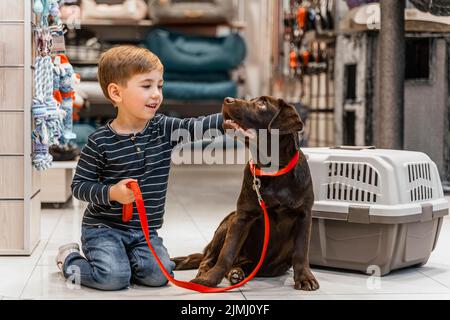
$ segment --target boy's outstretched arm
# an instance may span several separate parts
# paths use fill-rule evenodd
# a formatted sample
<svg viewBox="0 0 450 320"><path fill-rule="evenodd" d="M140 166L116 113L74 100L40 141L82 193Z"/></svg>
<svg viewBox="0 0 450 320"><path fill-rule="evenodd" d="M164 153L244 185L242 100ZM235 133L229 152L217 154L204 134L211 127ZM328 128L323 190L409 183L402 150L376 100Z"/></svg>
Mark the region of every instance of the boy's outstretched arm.
<svg viewBox="0 0 450 320"><path fill-rule="evenodd" d="M90 136L88 141L81 153L73 180L71 186L73 196L79 200L101 205L111 205L110 201L109 192L111 185L106 185L99 182L100 173L105 164L105 160L99 151L96 143Z"/></svg>
<svg viewBox="0 0 450 320"><path fill-rule="evenodd" d="M171 146L173 147L178 144L181 139L183 143L213 138L225 134L224 130L222 126L223 122L223 117L221 113L218 113L207 116L203 116L195 118L186 118L182 119L171 117L164 117L165 136L169 137Z"/></svg>

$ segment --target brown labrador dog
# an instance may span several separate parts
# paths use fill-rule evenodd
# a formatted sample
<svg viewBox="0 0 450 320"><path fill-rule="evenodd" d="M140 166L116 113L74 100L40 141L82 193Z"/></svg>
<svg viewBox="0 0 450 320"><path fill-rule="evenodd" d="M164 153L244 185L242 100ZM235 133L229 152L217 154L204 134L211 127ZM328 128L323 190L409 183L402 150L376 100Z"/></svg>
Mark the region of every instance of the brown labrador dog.
<svg viewBox="0 0 450 320"><path fill-rule="evenodd" d="M293 265L295 289L304 290L315 290L320 287L310 269L308 253L312 221L311 212L314 201L313 187L307 160L299 148L298 132L302 130L303 124L295 108L282 100L267 96L263 96L249 101L230 98L226 98L223 103L224 129L234 129L240 131L245 138L246 146L257 151L259 147L251 144L253 139L260 136L258 129L268 129L266 142L267 148L275 139L274 133L278 141L279 168L285 167L299 149L300 157L294 168L287 173L276 177L264 176L260 177L261 185L261 193L266 205L270 222L270 237L265 259L256 276L261 277L272 277L284 275ZM206 247L203 254L192 254L186 257L177 257L172 259L176 264L175 270L199 269L197 276L192 282L208 286L217 286L225 276L232 284L240 282L254 269L260 258L264 235L264 221L262 211L253 188L253 176L248 163L245 168L242 189L237 204L237 209L226 217L220 224L212 240ZM270 164L263 159L254 163L263 170Z"/></svg>

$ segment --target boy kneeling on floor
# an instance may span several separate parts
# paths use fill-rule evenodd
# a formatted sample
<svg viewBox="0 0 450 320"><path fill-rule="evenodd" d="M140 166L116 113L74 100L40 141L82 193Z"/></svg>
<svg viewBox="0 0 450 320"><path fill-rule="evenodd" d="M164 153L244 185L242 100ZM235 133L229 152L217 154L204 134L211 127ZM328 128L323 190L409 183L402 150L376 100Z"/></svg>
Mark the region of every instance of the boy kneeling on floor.
<svg viewBox="0 0 450 320"><path fill-rule="evenodd" d="M155 114L163 101L163 66L158 57L146 49L130 46L121 46L110 49L102 55L99 62L98 79L104 94L118 109L117 117L90 135L87 143L81 153L72 184L72 193L77 199L89 202L84 214L81 231L81 240L84 257L80 254L78 243L72 243L60 247L56 262L66 278L71 277L73 272L78 272L83 286L104 290L119 290L127 287L132 283L154 287L167 285L167 280L160 270L145 240L135 206L132 220L126 223L122 221L122 206L134 201L133 191L125 185L131 181L138 181L143 195L149 223L150 239L155 250L166 269L173 275L174 263L170 260L169 255L157 230L162 226L171 159L171 152L178 142L172 139L172 133L179 129L189 130L191 138L200 127L203 133L211 129L223 134L221 114L214 114L206 117L181 119Z"/></svg>

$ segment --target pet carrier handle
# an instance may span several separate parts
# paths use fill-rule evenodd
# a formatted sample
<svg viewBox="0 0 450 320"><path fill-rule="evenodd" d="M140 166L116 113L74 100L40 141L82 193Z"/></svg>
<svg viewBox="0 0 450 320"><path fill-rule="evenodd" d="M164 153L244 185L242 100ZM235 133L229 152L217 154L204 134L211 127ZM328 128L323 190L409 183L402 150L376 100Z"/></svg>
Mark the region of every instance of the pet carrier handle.
<svg viewBox="0 0 450 320"><path fill-rule="evenodd" d="M376 147L374 146L344 146L340 145L342 146L334 146L329 148L332 149L349 150L361 150L376 149Z"/></svg>
<svg viewBox="0 0 450 320"><path fill-rule="evenodd" d="M151 243L149 236L149 229L146 211L140 188L136 181L127 182L126 186L132 190L135 196L136 205L138 212L142 230L149 248L162 272L166 278L176 286L195 291L203 293L213 293L224 292L241 286L248 282L256 275L264 260L268 245L270 234L269 219L265 203L261 198L260 204L264 215L264 240L260 260L252 272L244 279L240 282L231 286L225 287L210 287L190 282L177 280L169 274L157 255ZM133 203L123 205L124 213L122 214L132 216L133 208Z"/></svg>

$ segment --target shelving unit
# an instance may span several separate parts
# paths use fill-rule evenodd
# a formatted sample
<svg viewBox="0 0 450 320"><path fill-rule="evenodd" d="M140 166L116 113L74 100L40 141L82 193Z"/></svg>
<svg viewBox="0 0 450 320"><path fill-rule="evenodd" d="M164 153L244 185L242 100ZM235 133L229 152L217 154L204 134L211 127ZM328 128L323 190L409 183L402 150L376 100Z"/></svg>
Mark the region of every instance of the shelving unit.
<svg viewBox="0 0 450 320"><path fill-rule="evenodd" d="M40 173L32 167L31 148L31 131L32 127L31 114L35 52L33 42L32 25L36 23L36 18L32 11L30 0L17 0L13 1L0 1L0 166L0 255L30 255L40 240Z"/></svg>
<svg viewBox="0 0 450 320"><path fill-rule="evenodd" d="M53 205L53 207L58 208L66 203L71 199L72 193L70 187L77 164L77 161L54 161L49 169L43 172L41 178L42 184L46 186L41 193L41 203L44 204L48 203Z"/></svg>
<svg viewBox="0 0 450 320"><path fill-rule="evenodd" d="M116 20L108 19L85 19L81 21L81 25L84 26L111 26L115 25L128 26L151 26L153 25L151 20L145 19L147 20L141 20L137 21L133 20L124 20L114 19Z"/></svg>
<svg viewBox="0 0 450 320"><path fill-rule="evenodd" d="M144 40L148 32L155 26L152 21L148 19L137 21L132 20L92 19L83 19L80 23L81 29L94 31L100 43L120 41L126 38L130 42L139 43ZM172 115L182 117L200 116L207 113L220 112L221 104L216 101L189 101L188 105L196 105L195 110L186 107L186 101L178 101L164 100L164 108L160 111ZM89 94L93 89L93 85L98 83L95 81L84 81L83 78L79 88L88 94L91 107L90 109L82 109L79 114L81 118L114 117L116 112L109 101L102 95L100 87L97 88L98 96L93 96ZM223 29L236 30L241 30L245 28L245 23L241 21L233 21L228 24L185 24L157 25L168 29L200 35L207 35L212 36L221 33ZM75 59L69 55L69 60L74 67L93 66L97 65L98 60L83 60ZM115 32L111 32L111 28L115 28ZM69 32L78 32L73 29Z"/></svg>
<svg viewBox="0 0 450 320"><path fill-rule="evenodd" d="M117 25L124 26L139 26L148 27L154 25L152 21L148 19L140 20L136 21L136 20L123 19L125 20L115 19L82 19L80 25L83 26L113 26ZM228 27L238 29L242 29L245 27L245 23L241 21L233 21L228 24L222 24L218 26ZM208 24L203 24L199 26L208 26ZM185 25L180 24L181 27ZM175 25L170 25L173 26Z"/></svg>

